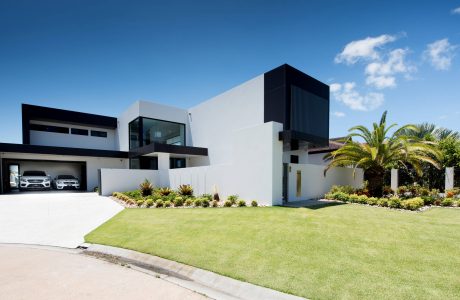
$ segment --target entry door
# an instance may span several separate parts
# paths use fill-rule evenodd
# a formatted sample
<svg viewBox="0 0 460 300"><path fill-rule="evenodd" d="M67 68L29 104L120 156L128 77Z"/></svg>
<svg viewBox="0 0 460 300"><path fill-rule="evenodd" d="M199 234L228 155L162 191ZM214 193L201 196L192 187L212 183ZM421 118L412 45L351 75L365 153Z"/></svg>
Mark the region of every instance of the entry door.
<svg viewBox="0 0 460 300"><path fill-rule="evenodd" d="M19 164L9 164L8 166L8 170L9 186L8 184L9 190L11 190L18 189L19 187L20 177L19 179L20 174L20 171Z"/></svg>

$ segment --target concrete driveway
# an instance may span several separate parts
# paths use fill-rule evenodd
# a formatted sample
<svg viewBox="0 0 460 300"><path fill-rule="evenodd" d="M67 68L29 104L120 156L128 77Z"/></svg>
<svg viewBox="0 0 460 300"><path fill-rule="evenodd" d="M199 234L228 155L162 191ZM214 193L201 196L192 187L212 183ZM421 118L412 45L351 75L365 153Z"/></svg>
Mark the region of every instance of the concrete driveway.
<svg viewBox="0 0 460 300"><path fill-rule="evenodd" d="M123 207L106 197L102 197L95 193L82 193L62 192L56 193L36 192L34 193L23 193L4 195L0 195L0 243L13 243L47 245L71 248L75 248L84 242L85 235L121 211Z"/></svg>
<svg viewBox="0 0 460 300"><path fill-rule="evenodd" d="M110 299L179 299L199 300L207 298L192 291L146 273L79 254L77 249L48 249L9 245L0 245L0 298L5 299L95 299L99 300Z"/></svg>

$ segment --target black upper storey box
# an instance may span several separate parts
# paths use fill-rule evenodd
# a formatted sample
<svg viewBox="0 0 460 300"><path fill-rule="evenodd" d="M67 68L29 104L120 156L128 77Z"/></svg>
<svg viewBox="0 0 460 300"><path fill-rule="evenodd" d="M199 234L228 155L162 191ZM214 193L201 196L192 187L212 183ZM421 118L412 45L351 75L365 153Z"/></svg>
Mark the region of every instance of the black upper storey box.
<svg viewBox="0 0 460 300"><path fill-rule="evenodd" d="M283 124L284 128L280 134L280 138L285 144L289 144L291 150L295 150L299 148L299 143L308 143L317 146L328 146L329 134L329 86L286 64L285 64L264 74L264 122L276 121Z"/></svg>

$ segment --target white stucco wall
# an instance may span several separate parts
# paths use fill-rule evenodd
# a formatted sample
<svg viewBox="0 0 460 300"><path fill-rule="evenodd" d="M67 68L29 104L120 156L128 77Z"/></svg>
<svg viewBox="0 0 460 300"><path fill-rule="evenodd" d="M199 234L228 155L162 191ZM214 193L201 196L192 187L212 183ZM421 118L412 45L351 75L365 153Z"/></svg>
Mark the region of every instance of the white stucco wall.
<svg viewBox="0 0 460 300"><path fill-rule="evenodd" d="M37 124L57 126L69 128L69 134L49 132L30 130L30 144L34 145L53 146L94 149L109 150L117 150L116 134L116 130L110 129L93 127L69 124L53 122L37 121L33 120L30 124ZM70 128L84 129L88 131L89 136L78 135L70 133ZM91 136L91 130L94 130L107 132L107 138Z"/></svg>
<svg viewBox="0 0 460 300"><path fill-rule="evenodd" d="M257 77L189 109L190 117L190 124L193 146L208 148L209 153L209 157L205 159L195 159L191 161L192 165L213 164L218 164L227 163L231 161L232 147L230 139L234 131L245 128L262 124L264 121L264 74Z"/></svg>
<svg viewBox="0 0 460 300"><path fill-rule="evenodd" d="M320 198L329 191L332 185L350 185L356 187L362 187L363 181L363 173L361 169L356 170L355 176L353 176L353 169L349 168L333 168L328 171L324 177L324 171L325 167L320 165L306 164L289 164L290 171L288 173L288 201L296 201ZM297 171L301 171L301 193L300 197L297 196Z"/></svg>
<svg viewBox="0 0 460 300"><path fill-rule="evenodd" d="M312 153L308 154L308 158L306 163L310 164L319 165L323 165L323 166L327 165L327 162L323 159L326 154L327 153L317 153L311 154Z"/></svg>
<svg viewBox="0 0 460 300"><path fill-rule="evenodd" d="M213 193L215 186L222 199L232 194L237 194L246 201L255 200L264 205L277 205L282 203L282 142L278 141L278 133L282 128L282 124L271 122L235 131L230 138L229 146L231 150L232 163L207 166L178 169L152 171L148 170L101 170L102 180L102 195L109 195L115 191L123 191L135 189L147 177L155 186L168 186L175 189L181 184L191 184L197 195L205 193Z"/></svg>
<svg viewBox="0 0 460 300"><path fill-rule="evenodd" d="M3 158L13 159L40 160L60 161L81 162L86 162L87 182L87 190L91 191L98 186L98 169L105 168L128 168L128 159L110 158L87 157L81 156L59 155L32 154L22 153L0 153L0 160ZM43 162L43 167L45 168L48 162ZM53 162L48 165L53 166ZM23 171L21 167L21 173ZM43 171L47 171L46 169Z"/></svg>

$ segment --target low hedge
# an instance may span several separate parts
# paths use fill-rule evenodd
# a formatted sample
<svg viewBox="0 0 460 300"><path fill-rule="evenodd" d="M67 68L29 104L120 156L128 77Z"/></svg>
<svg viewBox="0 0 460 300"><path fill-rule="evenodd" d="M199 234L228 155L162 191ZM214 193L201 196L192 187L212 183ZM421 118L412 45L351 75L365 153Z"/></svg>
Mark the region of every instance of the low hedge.
<svg viewBox="0 0 460 300"><path fill-rule="evenodd" d="M425 205L425 200L420 197L418 197L407 199L402 199L398 197L382 198L369 197L365 195L351 194L350 195L340 191L338 192L325 194L325 198L331 200L336 200L344 202L364 204L376 206L387 207L398 209L417 210ZM453 206L453 201L448 201L444 200L445 206Z"/></svg>
<svg viewBox="0 0 460 300"><path fill-rule="evenodd" d="M167 195L160 195L156 193L144 197L139 191L130 191L126 192L114 192L112 196L126 203L127 205L147 208L156 207L160 208L165 207L230 207L234 206L243 207L248 205L244 200L238 199L237 195L228 196L232 200L227 200L224 202L220 202L216 200L210 200L211 198L209 194L204 194L200 197L186 196L179 196L173 192L171 192ZM257 207L258 205L257 201L253 200L250 206Z"/></svg>

